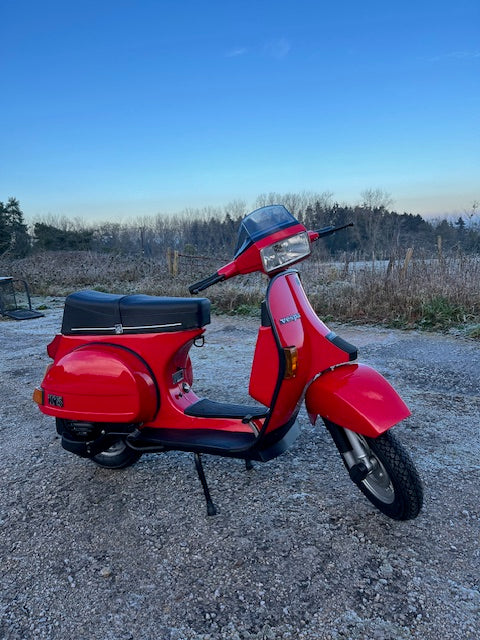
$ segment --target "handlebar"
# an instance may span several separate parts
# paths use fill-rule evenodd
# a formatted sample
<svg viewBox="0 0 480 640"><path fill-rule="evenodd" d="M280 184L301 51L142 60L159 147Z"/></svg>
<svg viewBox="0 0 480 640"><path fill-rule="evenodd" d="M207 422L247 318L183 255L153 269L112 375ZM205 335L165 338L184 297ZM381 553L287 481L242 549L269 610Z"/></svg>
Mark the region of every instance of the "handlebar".
<svg viewBox="0 0 480 640"><path fill-rule="evenodd" d="M325 227L315 231L316 232L313 233L318 234L315 240L319 238L325 237L334 233L338 231L355 225L351 221L350 223L336 227L332 225Z"/></svg>
<svg viewBox="0 0 480 640"><path fill-rule="evenodd" d="M200 281L189 286L189 292L192 294L196 294L213 285L225 279L225 275L215 272L215 273Z"/></svg>
<svg viewBox="0 0 480 640"><path fill-rule="evenodd" d="M235 260L222 267L218 271L203 279L193 284L188 287L190 294L197 294L211 286L234 276L240 273L249 273L256 270L260 270L261 267L257 268L255 261L249 262L245 265L239 266L238 260ZM320 238L331 235L337 231L353 226L353 222L336 227L332 225L313 231L308 231L308 235L311 242L314 242Z"/></svg>

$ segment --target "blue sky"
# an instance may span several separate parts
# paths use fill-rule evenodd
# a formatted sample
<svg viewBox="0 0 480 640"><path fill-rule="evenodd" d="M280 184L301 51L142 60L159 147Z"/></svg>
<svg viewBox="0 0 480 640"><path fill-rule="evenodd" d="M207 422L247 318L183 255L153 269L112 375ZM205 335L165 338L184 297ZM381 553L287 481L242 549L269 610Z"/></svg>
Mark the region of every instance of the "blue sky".
<svg viewBox="0 0 480 640"><path fill-rule="evenodd" d="M15 195L28 218L54 215L112 219L179 211L186 207L219 206L239 198L251 205L261 192L330 191L338 201L354 204L366 188L382 189L392 195L395 209L424 215L463 212L480 198L480 4L479 0L394 1L235 1L114 0L50 1L0 0L0 22L2 26L0 126L2 154L0 161L0 201Z"/></svg>

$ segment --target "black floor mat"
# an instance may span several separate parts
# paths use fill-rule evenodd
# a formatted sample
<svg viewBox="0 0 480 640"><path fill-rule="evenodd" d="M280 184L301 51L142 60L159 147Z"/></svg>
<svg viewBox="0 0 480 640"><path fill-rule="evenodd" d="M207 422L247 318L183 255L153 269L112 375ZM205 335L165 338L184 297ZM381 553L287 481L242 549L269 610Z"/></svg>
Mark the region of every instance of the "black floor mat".
<svg viewBox="0 0 480 640"><path fill-rule="evenodd" d="M265 417L269 411L266 407L255 405L257 406L243 405L217 402L207 399L202 399L191 405L185 410L185 414L191 416L207 418L224 418L243 419L247 418L252 419Z"/></svg>

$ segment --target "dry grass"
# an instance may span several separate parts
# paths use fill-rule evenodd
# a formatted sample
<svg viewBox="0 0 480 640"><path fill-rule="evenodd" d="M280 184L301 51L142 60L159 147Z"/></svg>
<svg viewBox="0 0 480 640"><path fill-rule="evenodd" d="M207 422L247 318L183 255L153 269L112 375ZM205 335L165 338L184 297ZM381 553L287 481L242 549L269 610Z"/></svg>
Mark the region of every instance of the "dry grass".
<svg viewBox="0 0 480 640"><path fill-rule="evenodd" d="M480 324L480 258L473 256L459 256L446 259L413 259L406 268L403 260L392 263L388 269L386 264L332 264L311 260L300 265L302 280L314 307L321 317L336 320L387 324L391 326L445 329L454 326L470 326L475 334ZM215 271L221 264L214 261L179 260L179 274L174 277L168 273L166 261L161 259L87 252L45 252L20 260L0 260L0 275L10 275L27 280L34 294L63 296L74 290L86 288L122 293L141 292L154 295L188 296L188 285ZM208 295L217 311L227 313L253 313L265 295L266 277L255 274L210 288Z"/></svg>
<svg viewBox="0 0 480 640"><path fill-rule="evenodd" d="M88 288L122 293L139 292L158 294L162 283L172 279L165 276L166 270L165 263L159 260L112 254L76 251L44 252L16 261L0 261L0 271L27 280L31 289L38 295L52 295L63 296L75 290ZM167 287L175 283L168 282Z"/></svg>
<svg viewBox="0 0 480 640"><path fill-rule="evenodd" d="M328 265L317 264L315 270L307 268L304 273L304 285L309 290L313 305L321 315L355 321L381 323L393 326L441 329L463 325L474 325L480 322L480 258L460 256L448 259L414 259L405 267L403 260L390 265L390 269L384 264L357 266L349 265L333 268ZM314 270L317 276L313 281Z"/></svg>

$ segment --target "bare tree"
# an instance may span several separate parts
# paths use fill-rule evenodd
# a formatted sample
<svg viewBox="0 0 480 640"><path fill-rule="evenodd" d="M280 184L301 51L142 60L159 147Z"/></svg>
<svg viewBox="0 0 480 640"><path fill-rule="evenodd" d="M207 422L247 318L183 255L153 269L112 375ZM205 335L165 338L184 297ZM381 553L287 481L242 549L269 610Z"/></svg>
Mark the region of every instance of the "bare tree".
<svg viewBox="0 0 480 640"><path fill-rule="evenodd" d="M289 192L282 194L275 192L271 192L267 194L260 194L255 201L255 207L261 207L273 204L283 204L295 217L300 217L306 212L309 207L313 207L319 202L324 208L330 207L333 193L326 191L319 193L308 191L304 191L297 193Z"/></svg>
<svg viewBox="0 0 480 640"><path fill-rule="evenodd" d="M376 189L368 188L361 192L361 195L364 208L368 209L372 211L381 209L388 210L392 206L394 201L391 194L381 189Z"/></svg>
<svg viewBox="0 0 480 640"><path fill-rule="evenodd" d="M393 199L389 193L380 189L374 189L370 188L365 190L360 194L363 201L363 208L366 214L366 228L369 241L369 248L372 260L375 260L377 248L377 243L380 233L381 227L388 209L393 203Z"/></svg>
<svg viewBox="0 0 480 640"><path fill-rule="evenodd" d="M230 217L232 219L238 219L244 217L246 213L247 207L247 202L241 199L234 199L225 205L224 210L225 215Z"/></svg>
<svg viewBox="0 0 480 640"><path fill-rule="evenodd" d="M466 215L469 222L469 226L476 228L480 228L480 203L477 199L472 203L470 211Z"/></svg>

